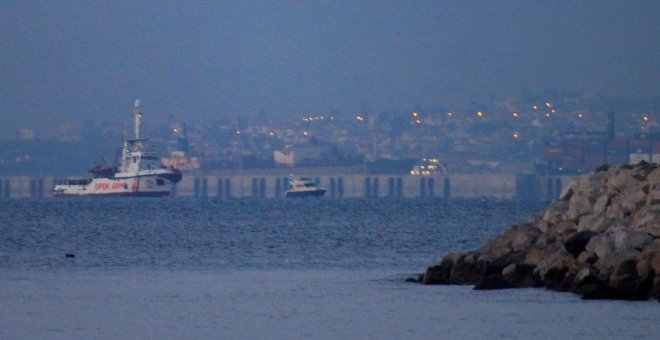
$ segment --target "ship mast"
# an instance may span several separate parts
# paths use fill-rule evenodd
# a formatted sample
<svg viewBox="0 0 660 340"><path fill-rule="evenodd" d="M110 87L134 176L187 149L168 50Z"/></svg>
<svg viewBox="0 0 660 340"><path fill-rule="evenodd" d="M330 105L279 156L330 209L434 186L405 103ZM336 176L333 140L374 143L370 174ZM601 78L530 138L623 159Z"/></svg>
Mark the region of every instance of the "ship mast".
<svg viewBox="0 0 660 340"><path fill-rule="evenodd" d="M140 100L135 100L134 107L135 136L135 140L139 140L140 138L140 131L142 123L142 113L140 109L140 104L141 104Z"/></svg>

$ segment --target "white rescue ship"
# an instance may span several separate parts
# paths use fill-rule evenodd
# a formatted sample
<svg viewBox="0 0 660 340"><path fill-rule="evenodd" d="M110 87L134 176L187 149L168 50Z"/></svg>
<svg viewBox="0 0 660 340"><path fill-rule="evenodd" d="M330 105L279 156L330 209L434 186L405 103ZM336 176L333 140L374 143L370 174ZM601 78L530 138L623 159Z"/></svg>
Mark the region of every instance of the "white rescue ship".
<svg viewBox="0 0 660 340"><path fill-rule="evenodd" d="M134 108L135 137L131 139L124 140L121 158L118 166L100 165L88 170L93 174L91 179L69 179L56 184L53 190L53 196L169 196L175 185L181 180L182 174L178 169L164 166L152 147L146 144L147 139L141 138L140 133L143 115L140 109L140 101L136 100Z"/></svg>

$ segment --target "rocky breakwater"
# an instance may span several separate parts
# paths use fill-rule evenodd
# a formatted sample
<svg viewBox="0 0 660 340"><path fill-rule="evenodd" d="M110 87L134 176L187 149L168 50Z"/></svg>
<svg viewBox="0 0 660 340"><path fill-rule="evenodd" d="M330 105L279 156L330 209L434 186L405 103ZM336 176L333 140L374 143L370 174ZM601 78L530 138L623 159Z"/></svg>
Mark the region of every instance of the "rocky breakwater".
<svg viewBox="0 0 660 340"><path fill-rule="evenodd" d="M545 212L542 216L533 217L521 224L514 225L476 250L463 253L447 254L438 265L429 268L417 280L424 284L462 284L475 285L475 289L495 289L525 287L545 287L561 291L572 291L586 298L629 299L660 299L660 166L643 162L633 166L600 167L594 173L577 178Z"/></svg>

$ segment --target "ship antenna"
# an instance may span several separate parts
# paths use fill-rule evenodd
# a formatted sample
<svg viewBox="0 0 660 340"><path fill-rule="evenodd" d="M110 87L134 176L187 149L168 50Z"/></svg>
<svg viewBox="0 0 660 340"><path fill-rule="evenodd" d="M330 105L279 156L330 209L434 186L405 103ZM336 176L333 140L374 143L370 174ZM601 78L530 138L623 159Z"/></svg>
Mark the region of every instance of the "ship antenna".
<svg viewBox="0 0 660 340"><path fill-rule="evenodd" d="M135 130L135 139L138 140L140 139L140 131L142 123L142 113L140 109L141 104L140 100L135 100L134 107Z"/></svg>

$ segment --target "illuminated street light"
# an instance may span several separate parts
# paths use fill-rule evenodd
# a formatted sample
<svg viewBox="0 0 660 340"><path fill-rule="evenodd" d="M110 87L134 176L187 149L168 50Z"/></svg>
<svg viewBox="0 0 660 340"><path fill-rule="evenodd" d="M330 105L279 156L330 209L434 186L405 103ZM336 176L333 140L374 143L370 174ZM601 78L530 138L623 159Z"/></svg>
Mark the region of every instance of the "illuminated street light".
<svg viewBox="0 0 660 340"><path fill-rule="evenodd" d="M512 115L515 119L516 118L519 116L518 112L513 112Z"/></svg>
<svg viewBox="0 0 660 340"><path fill-rule="evenodd" d="M364 117L360 116L356 116L355 119L359 121L363 121L364 119Z"/></svg>
<svg viewBox="0 0 660 340"><path fill-rule="evenodd" d="M413 117L417 117L420 115L416 112L413 112L412 115Z"/></svg>
<svg viewBox="0 0 660 340"><path fill-rule="evenodd" d="M452 117L453 116L453 112L449 112L447 113L448 117Z"/></svg>
<svg viewBox="0 0 660 340"><path fill-rule="evenodd" d="M547 102L545 103L546 107L551 108L552 108L552 104L549 102Z"/></svg>
<svg viewBox="0 0 660 340"><path fill-rule="evenodd" d="M578 113L578 118L584 118L584 114L582 113Z"/></svg>
<svg viewBox="0 0 660 340"><path fill-rule="evenodd" d="M649 118L648 115L643 115L642 120L645 122L649 122Z"/></svg>
<svg viewBox="0 0 660 340"><path fill-rule="evenodd" d="M532 105L532 109L534 110L538 110L539 108L539 106L537 105Z"/></svg>
<svg viewBox="0 0 660 340"><path fill-rule="evenodd" d="M519 133L518 132L514 132L513 134L513 138L516 139L520 138L519 137Z"/></svg>
<svg viewBox="0 0 660 340"><path fill-rule="evenodd" d="M482 117L483 116L483 112L479 111L476 113L478 117Z"/></svg>

